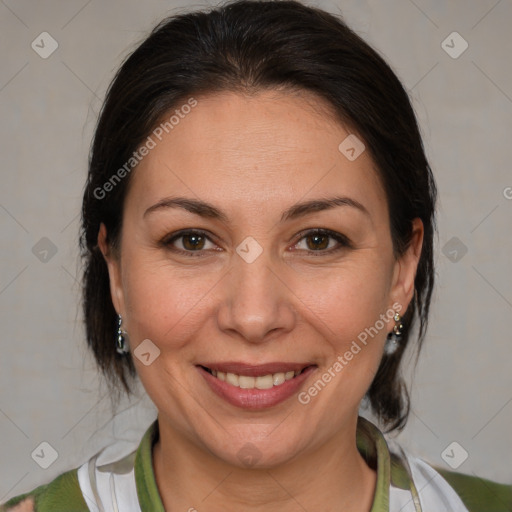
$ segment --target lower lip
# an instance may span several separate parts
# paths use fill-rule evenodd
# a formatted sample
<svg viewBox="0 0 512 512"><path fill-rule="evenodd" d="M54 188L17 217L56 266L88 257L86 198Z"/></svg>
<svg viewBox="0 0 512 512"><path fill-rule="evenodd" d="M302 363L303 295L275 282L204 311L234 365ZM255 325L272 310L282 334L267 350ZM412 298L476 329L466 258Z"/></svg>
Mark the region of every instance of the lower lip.
<svg viewBox="0 0 512 512"><path fill-rule="evenodd" d="M307 368L299 375L277 386L267 389L243 389L232 385L215 377L200 366L196 366L203 377L214 392L229 403L237 407L255 410L262 409L274 406L282 402L295 394L307 378L316 370L317 366L311 366Z"/></svg>

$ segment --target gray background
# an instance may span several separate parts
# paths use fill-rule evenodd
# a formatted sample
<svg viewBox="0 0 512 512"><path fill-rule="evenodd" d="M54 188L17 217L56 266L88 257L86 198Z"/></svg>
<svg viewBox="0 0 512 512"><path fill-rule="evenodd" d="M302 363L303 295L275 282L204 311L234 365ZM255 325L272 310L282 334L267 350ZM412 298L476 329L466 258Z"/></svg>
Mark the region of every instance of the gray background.
<svg viewBox="0 0 512 512"><path fill-rule="evenodd" d="M135 445L157 412L142 390L113 418L105 388L85 347L79 300L78 220L90 139L105 90L121 60L164 15L207 4L159 1L81 0L66 1L1 0L0 5L0 126L1 168L0 221L2 236L0 280L1 359L0 384L0 502L48 481L64 471L77 466L116 437ZM413 409L407 429L396 439L414 454L449 468L440 455L454 440L470 454L457 470L505 482L512 482L511 450L512 394L510 321L512 308L512 274L510 270L512 201L511 145L512 121L512 96L511 45L512 1L506 0L450 1L417 0L367 1L317 1L311 3L345 16L346 22L385 56L409 91L423 130L424 143L440 188L439 233L437 260L438 278L429 333L412 384ZM30 454L45 440L58 452L58 459L47 469L40 468ZM60 45L48 59L42 59L30 46L46 30ZM444 40L456 30L470 45L458 58L453 58L441 47ZM463 452L456 446L450 458L460 462ZM446 40L453 52L461 48L459 40Z"/></svg>

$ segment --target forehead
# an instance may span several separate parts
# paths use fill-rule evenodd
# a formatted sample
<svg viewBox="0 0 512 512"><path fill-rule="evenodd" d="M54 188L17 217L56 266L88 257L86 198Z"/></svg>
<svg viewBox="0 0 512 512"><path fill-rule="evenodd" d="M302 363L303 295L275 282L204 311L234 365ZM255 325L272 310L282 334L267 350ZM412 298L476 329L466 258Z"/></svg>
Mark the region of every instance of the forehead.
<svg viewBox="0 0 512 512"><path fill-rule="evenodd" d="M155 145L138 165L133 174L128 200L139 210L157 201L166 195L186 195L224 204L237 199L237 208L260 209L263 201L285 208L285 203L292 203L304 198L340 192L358 199L366 198L368 210L385 207L384 192L368 151L364 151L355 159L350 160L343 151L347 137L355 136L334 117L325 101L310 93L293 93L274 91L264 91L250 96L229 92L196 97L197 105L186 114L174 117L172 129L162 130L159 138L152 135ZM169 119L175 110L165 115L164 120Z"/></svg>

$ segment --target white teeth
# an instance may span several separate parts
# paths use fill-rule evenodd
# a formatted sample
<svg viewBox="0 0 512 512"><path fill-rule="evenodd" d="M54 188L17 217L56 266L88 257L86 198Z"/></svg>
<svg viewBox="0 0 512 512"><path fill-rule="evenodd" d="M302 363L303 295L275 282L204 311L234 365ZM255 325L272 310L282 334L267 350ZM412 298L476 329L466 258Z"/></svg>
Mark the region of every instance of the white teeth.
<svg viewBox="0 0 512 512"><path fill-rule="evenodd" d="M227 382L232 385L235 386L239 387L239 376L231 373L227 373L226 376L226 382Z"/></svg>
<svg viewBox="0 0 512 512"><path fill-rule="evenodd" d="M285 373L277 373L273 375L273 384L277 386L278 385L282 384L286 380L285 375Z"/></svg>
<svg viewBox="0 0 512 512"><path fill-rule="evenodd" d="M240 375L242 376L238 376L238 386L243 389L253 389L255 386L255 377L249 376L244 376Z"/></svg>
<svg viewBox="0 0 512 512"><path fill-rule="evenodd" d="M273 381L273 375L269 374L268 375L262 376L255 378L255 387L258 389L268 389L272 388L274 384Z"/></svg>
<svg viewBox="0 0 512 512"><path fill-rule="evenodd" d="M282 384L286 381L301 373L301 370L276 373L255 377L251 376L239 375L231 373L227 373L215 370L211 370L212 374L220 380L224 381L234 386L244 389L269 389L273 387Z"/></svg>

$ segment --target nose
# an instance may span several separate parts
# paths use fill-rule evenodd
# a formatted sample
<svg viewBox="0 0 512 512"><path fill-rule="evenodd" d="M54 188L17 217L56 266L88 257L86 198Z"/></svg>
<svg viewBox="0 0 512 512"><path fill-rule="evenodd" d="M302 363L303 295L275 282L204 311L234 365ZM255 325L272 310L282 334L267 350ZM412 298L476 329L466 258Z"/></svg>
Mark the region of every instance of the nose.
<svg viewBox="0 0 512 512"><path fill-rule="evenodd" d="M279 332L283 334L292 330L296 319L296 314L293 304L293 292L287 284L284 274L277 269L264 252L253 262L249 263L237 254L233 255L233 262L230 270L223 280L223 295L222 302L218 311L218 325L221 330L232 335L236 335L251 343L261 343L275 337Z"/></svg>

